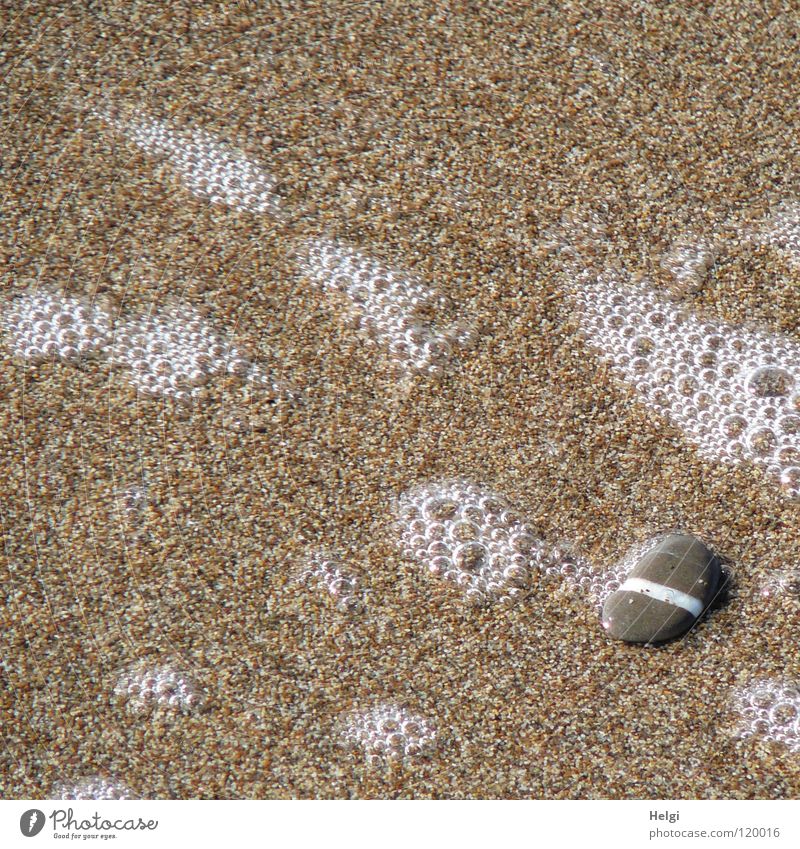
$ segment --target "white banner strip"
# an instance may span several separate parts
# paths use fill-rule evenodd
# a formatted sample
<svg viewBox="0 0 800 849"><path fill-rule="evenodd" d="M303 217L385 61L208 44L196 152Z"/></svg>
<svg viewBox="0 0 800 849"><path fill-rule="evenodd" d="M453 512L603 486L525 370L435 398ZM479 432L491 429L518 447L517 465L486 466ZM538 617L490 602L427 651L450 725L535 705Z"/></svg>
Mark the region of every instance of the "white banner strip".
<svg viewBox="0 0 800 849"><path fill-rule="evenodd" d="M0 801L0 847L33 846L95 841L114 846L177 847L302 846L383 849L439 846L524 847L584 846L641 849L646 846L793 847L800 845L800 802L739 801L520 801L461 801L443 802L379 801L275 801L259 802L167 801L86 802Z"/></svg>

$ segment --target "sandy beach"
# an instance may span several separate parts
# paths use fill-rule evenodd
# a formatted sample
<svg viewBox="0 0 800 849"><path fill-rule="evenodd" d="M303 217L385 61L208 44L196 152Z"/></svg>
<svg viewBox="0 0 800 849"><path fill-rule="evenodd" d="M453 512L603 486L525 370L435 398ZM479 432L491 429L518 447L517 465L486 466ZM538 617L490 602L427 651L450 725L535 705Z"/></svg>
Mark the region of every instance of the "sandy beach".
<svg viewBox="0 0 800 849"><path fill-rule="evenodd" d="M770 225L775 210L800 198L797 19L783 4L523 3L410 2L176 3L3 3L1 31L0 480L0 798L54 798L99 775L136 798L542 798L787 799L800 793L800 737L742 736L735 695L756 682L800 682L796 641L800 593L780 578L798 567L798 501L762 463L716 459L670 417L658 413L587 337L576 294L602 274L618 274L727 335L738 326L800 343L800 252ZM672 528L698 535L723 558L730 580L725 595L685 638L656 648L613 641L601 627L598 606L567 579L536 572L510 603L469 606L462 590L405 553L397 511L404 492L454 479L471 481L502 498L548 551L559 545L602 575L635 545ZM35 291L75 310L97 305L97 356L28 355L14 309ZM146 316L172 323L181 346L206 345L192 402L182 404L137 385L134 335L154 332ZM343 745L353 716L388 704L436 729L421 753L391 760ZM384 313L422 334L414 357L374 304L322 267L323 246L376 278L393 269ZM683 281L663 258L679 244L710 244L708 267ZM166 704L138 704L132 675L167 670ZM220 189L199 172L224 151L236 151L238 176ZM341 584L302 575L317 551L341 565ZM248 378L226 367L232 345ZM358 604L337 604L344 586Z"/></svg>

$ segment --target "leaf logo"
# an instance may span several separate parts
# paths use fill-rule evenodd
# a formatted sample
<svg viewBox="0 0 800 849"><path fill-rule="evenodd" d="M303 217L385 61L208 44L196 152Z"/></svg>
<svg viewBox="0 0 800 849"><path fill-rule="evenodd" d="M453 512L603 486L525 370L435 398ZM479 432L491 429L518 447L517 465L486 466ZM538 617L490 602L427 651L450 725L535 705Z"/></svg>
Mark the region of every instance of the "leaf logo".
<svg viewBox="0 0 800 849"><path fill-rule="evenodd" d="M41 810L35 809L29 809L22 814L20 818L20 829L23 835L30 837L38 835L44 827L45 821L45 815Z"/></svg>

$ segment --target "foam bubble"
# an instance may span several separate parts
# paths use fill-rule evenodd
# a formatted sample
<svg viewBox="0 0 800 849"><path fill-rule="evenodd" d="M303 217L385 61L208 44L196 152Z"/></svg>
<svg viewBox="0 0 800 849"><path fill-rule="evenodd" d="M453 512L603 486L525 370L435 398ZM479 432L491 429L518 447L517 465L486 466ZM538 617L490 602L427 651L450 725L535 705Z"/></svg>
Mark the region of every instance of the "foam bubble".
<svg viewBox="0 0 800 849"><path fill-rule="evenodd" d="M522 597L535 571L549 577L557 577L593 596L603 593L607 579L584 560L571 554L566 547L546 545L531 529L504 496L480 484L460 478L430 482L411 489L399 498L397 507L399 533L405 556L420 563L426 571L459 587L469 603L477 605L498 602L509 606Z"/></svg>
<svg viewBox="0 0 800 849"><path fill-rule="evenodd" d="M740 717L738 735L744 739L758 737L770 742L776 742L785 746L793 753L800 752L800 686L793 682L782 682L766 679L756 681L746 687L736 690L733 697L733 704Z"/></svg>
<svg viewBox="0 0 800 849"><path fill-rule="evenodd" d="M325 552L315 552L309 556L298 579L305 583L310 583L322 588L329 594L334 601L338 609L344 612L356 612L361 609L362 604L358 591L358 582L355 576L341 563L339 559Z"/></svg>
<svg viewBox="0 0 800 849"><path fill-rule="evenodd" d="M365 330L370 338L387 352L400 371L409 374L440 374L445 363L458 348L463 348L472 341L472 333L466 326L457 323L445 329L438 329L423 318L422 311L434 311L444 306L444 299L416 275L384 266L378 261L350 247L328 240L309 241L299 252L302 270L312 282L327 292L339 292L347 298L348 308L356 323Z"/></svg>
<svg viewBox="0 0 800 849"><path fill-rule="evenodd" d="M429 757L437 747L438 733L434 724L424 717L410 712L404 708L387 704L349 714L343 722L342 739L346 747L362 752L370 765L381 765L388 762L413 761Z"/></svg>
<svg viewBox="0 0 800 849"><path fill-rule="evenodd" d="M52 799L65 800L93 800L97 801L114 800L128 800L136 798L130 789L123 783L114 779L101 776L91 776L74 781L66 781L57 783L53 789Z"/></svg>
<svg viewBox="0 0 800 849"><path fill-rule="evenodd" d="M168 398L176 402L186 404L203 395L206 387L212 377L224 374L234 376L257 387L274 386L262 369L253 363L236 347L225 342L198 310L186 304L172 303L151 314L134 317L118 326L113 342L112 357L115 364L124 368L128 379L137 390L147 396Z"/></svg>
<svg viewBox="0 0 800 849"><path fill-rule="evenodd" d="M55 359L70 363L76 363L82 358L105 356L110 342L112 322L111 315L97 303L86 298L69 296L54 290L39 290L18 297L9 303L2 318L2 324L10 350L21 359L35 363Z"/></svg>
<svg viewBox="0 0 800 849"><path fill-rule="evenodd" d="M763 466L792 498L800 496L800 420L795 421L800 407L800 345L784 335L740 327L701 318L668 301L645 285L633 286L612 275L599 276L579 290L577 299L587 340L641 396L645 404L677 425L706 458L734 463L753 462Z"/></svg>
<svg viewBox="0 0 800 849"><path fill-rule="evenodd" d="M800 567L792 567L776 574L770 576L762 583L761 593L764 598L781 597L800 599Z"/></svg>
<svg viewBox="0 0 800 849"><path fill-rule="evenodd" d="M678 287L681 292L690 292L699 288L708 270L713 264L717 255L716 245L709 239L690 234L686 234L674 242L669 251L661 258L660 267L674 278Z"/></svg>
<svg viewBox="0 0 800 849"><path fill-rule="evenodd" d="M148 154L165 156L188 189L194 194L216 204L224 205L241 211L269 214L276 217L280 215L280 201L275 192L277 180L253 161L231 150L204 130L181 131L149 116L142 116L120 119L98 110L93 115L105 121Z"/></svg>
<svg viewBox="0 0 800 849"><path fill-rule="evenodd" d="M194 677L176 665L152 665L145 662L136 664L120 676L114 688L114 696L117 701L125 705L130 712L141 713L157 710L169 710L187 713L203 710L206 702L205 694Z"/></svg>
<svg viewBox="0 0 800 849"><path fill-rule="evenodd" d="M149 314L121 318L114 324L111 313L97 303L53 291L41 291L22 296L10 302L0 320L11 352L24 360L38 362L53 358L72 365L87 357L106 358L123 370L130 383L144 396L168 398L178 403L186 404L203 397L207 386L213 377L227 374L258 390L268 389L276 401L290 400L292 395L288 388L277 384L261 366L250 361L237 347L226 342L198 310L189 305L173 302Z"/></svg>

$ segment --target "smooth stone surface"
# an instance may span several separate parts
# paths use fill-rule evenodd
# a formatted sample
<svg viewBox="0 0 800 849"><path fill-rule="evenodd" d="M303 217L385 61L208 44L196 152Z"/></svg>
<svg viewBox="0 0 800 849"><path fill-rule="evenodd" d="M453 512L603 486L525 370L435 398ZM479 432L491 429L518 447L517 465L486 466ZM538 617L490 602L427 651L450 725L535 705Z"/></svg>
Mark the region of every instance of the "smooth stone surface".
<svg viewBox="0 0 800 849"><path fill-rule="evenodd" d="M652 643L666 641L685 634L694 624L714 597L720 582L721 566L719 559L698 538L685 534L670 534L659 541L641 557L620 588L606 599L602 612L602 624L611 637L630 642Z"/></svg>

